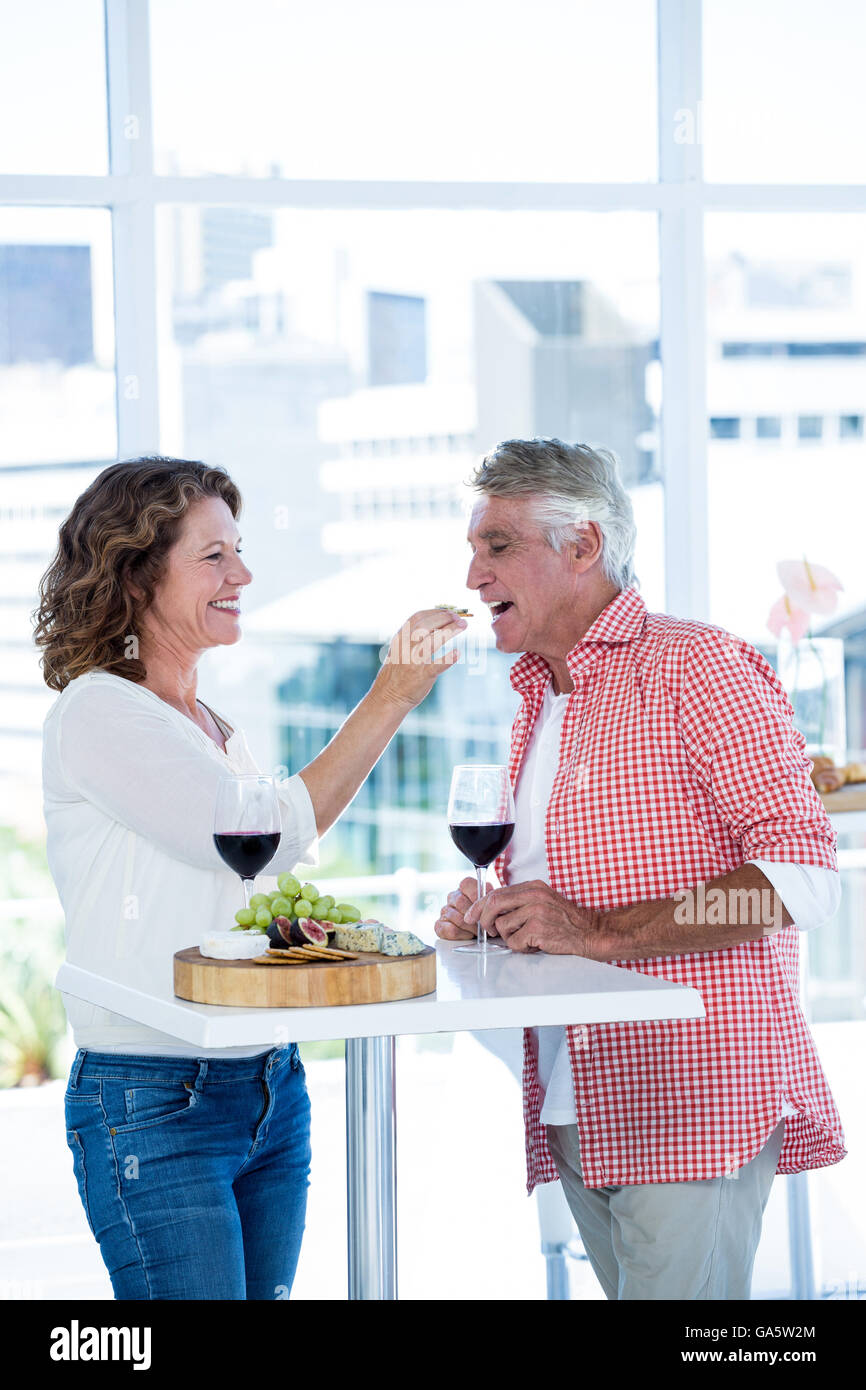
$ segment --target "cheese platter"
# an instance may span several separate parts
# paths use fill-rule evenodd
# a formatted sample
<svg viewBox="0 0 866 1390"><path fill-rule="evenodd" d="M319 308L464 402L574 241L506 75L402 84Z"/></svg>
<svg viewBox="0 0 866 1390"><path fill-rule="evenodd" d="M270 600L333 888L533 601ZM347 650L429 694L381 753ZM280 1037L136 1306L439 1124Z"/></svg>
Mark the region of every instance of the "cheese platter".
<svg viewBox="0 0 866 1390"><path fill-rule="evenodd" d="M210 933L196 946L187 947L174 955L174 994L196 1003L248 1007L313 1007L385 1002L424 995L436 990L436 952L411 933L392 931L373 918L338 929L334 947L323 930L313 941L286 926L285 939L277 935L273 945L267 936L241 933L242 940L230 933Z"/></svg>

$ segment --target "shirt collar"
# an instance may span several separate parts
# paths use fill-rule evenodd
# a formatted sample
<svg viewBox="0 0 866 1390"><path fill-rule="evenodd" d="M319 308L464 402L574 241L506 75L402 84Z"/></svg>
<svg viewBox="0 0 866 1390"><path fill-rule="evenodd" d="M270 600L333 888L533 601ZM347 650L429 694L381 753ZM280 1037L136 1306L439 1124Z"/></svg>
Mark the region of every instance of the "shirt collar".
<svg viewBox="0 0 866 1390"><path fill-rule="evenodd" d="M630 586L617 594L604 608L578 643L565 658L572 677L593 664L607 646L628 642L641 635L646 624L647 614L646 604L634 586ZM540 685L546 685L552 673L545 658L528 651L522 655L512 667L510 673L511 684L516 691L523 692Z"/></svg>

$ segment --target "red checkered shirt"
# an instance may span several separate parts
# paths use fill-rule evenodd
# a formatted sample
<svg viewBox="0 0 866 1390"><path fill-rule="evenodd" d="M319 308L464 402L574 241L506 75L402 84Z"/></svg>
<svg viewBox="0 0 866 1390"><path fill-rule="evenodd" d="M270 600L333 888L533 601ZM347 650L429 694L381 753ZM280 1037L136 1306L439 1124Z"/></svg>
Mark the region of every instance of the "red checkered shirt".
<svg viewBox="0 0 866 1390"><path fill-rule="evenodd" d="M809 777L810 763L786 693L771 665L752 645L716 626L649 612L636 589L629 586L609 603L566 659L575 687L564 716L559 762L544 826L550 885L566 898L599 909L661 899L732 871L750 859L804 863L837 870L835 832ZM777 1171L784 1174L832 1164L845 1157L844 1132L799 1003L799 933L794 925L731 948L612 963L695 988L704 1000L706 1019L568 1026L583 1180L588 1187L705 1179L734 1172L758 1154L790 1104ZM511 669L512 686L524 697L512 728L510 771L514 786L552 672L542 657L526 652ZM530 1030L524 1032L524 1097L528 1190L558 1177L539 1116L543 1102ZM508 850L495 864L501 881L508 884Z"/></svg>

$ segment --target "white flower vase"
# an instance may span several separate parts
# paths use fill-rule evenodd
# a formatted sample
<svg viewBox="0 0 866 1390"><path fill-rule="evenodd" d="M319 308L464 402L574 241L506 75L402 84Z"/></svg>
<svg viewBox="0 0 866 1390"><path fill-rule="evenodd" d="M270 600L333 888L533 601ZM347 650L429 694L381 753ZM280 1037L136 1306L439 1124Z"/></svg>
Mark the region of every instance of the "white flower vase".
<svg viewBox="0 0 866 1390"><path fill-rule="evenodd" d="M845 706L844 639L803 636L795 645L791 640L788 631L784 629L778 643L778 675L788 694L794 710L794 723L806 738L806 750L811 758L823 753L832 758L837 765L845 764L847 751Z"/></svg>

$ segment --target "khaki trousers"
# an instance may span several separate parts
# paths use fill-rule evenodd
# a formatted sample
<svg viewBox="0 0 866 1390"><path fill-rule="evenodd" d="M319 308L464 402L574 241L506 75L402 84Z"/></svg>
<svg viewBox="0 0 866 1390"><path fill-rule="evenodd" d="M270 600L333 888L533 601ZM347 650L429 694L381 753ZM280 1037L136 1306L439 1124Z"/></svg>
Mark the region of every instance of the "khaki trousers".
<svg viewBox="0 0 866 1390"><path fill-rule="evenodd" d="M577 1125L546 1126L547 1138L572 1213L591 1264L608 1300L748 1300L762 1221L784 1136L783 1119L757 1156L732 1176L687 1182L642 1184L588 1188L582 1185Z"/></svg>

